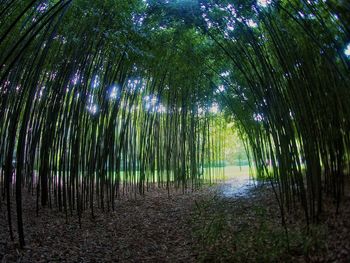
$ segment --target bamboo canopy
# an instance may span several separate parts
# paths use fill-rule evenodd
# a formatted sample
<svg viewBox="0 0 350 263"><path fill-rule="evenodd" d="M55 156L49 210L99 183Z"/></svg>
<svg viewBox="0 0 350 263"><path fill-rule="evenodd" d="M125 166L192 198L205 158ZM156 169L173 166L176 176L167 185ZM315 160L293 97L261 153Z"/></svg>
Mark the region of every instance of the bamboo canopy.
<svg viewBox="0 0 350 263"><path fill-rule="evenodd" d="M204 178L204 167L222 159L222 143L219 139L223 120L211 108L219 108L228 120L233 119L260 178L268 179L274 189L279 202L283 224L286 212L301 204L304 210L307 224L317 221L322 212L322 201L325 194L333 196L339 210L349 169L350 129L350 59L350 6L346 1L268 0L231 1L201 0L112 0L98 1L76 0L1 0L0 5L0 122L1 202L7 202L9 235L13 238L11 195L16 194L17 229L21 247L25 244L22 216L22 191L29 191L37 195L37 213L45 206L56 206L67 215L75 213L80 219L83 210L89 210L93 217L95 208L106 210L114 209L117 197L124 194L141 194L154 184L166 188L197 189Z"/></svg>

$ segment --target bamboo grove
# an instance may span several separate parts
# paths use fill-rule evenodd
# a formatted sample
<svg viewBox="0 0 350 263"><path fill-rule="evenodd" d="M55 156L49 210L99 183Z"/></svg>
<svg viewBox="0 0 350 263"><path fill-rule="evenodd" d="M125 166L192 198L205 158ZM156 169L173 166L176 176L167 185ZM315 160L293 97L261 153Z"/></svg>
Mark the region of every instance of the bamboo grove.
<svg viewBox="0 0 350 263"><path fill-rule="evenodd" d="M68 1L47 2L33 1L25 7L20 7L25 1L6 1L2 3L1 53L1 162L3 166L1 174L1 196L6 199L10 237L14 238L13 233L11 192L16 195L17 226L20 245L24 246L24 234L22 218L22 191L27 190L37 197L36 210L38 215L41 207L58 207L66 216L76 214L80 221L83 211L88 210L93 218L95 207L105 210L114 210L117 197L124 195L144 194L145 190L156 185L170 191L170 187L195 190L204 179L210 179L211 174L210 163L221 158L221 145L213 134L214 114L209 112L208 105L201 106L196 91L189 89L187 85L197 85L193 80L178 87L171 68L171 61L157 65L151 60L145 67L127 35L108 36L108 31L121 31L131 25L116 25L116 28L107 27L108 23L120 22L123 16L129 16L127 2L111 9L123 8L123 13L102 21L100 16L111 6L90 6L82 11L78 10L89 1L73 4ZM63 22L69 18L69 24Z"/></svg>
<svg viewBox="0 0 350 263"><path fill-rule="evenodd" d="M167 188L196 189L205 175L204 167L223 159L220 129L225 124L209 109L217 102L228 120L233 119L260 177L268 179L274 189L281 209L282 223L285 223L285 212L291 212L299 203L303 207L307 224L317 221L322 212L324 194L334 197L338 210L345 191L346 176L349 171L349 101L350 59L343 53L350 40L350 8L346 1L270 0L229 1L203 0L92 1L82 0L41 1L3 0L0 4L0 113L1 204L6 202L10 235L13 240L12 195L16 198L17 230L21 247L24 243L22 215L22 191L29 191L37 196L37 214L42 206L56 206L67 216L74 213L80 218L85 210L94 215L94 209L113 210L118 196L140 194L154 185Z"/></svg>
<svg viewBox="0 0 350 263"><path fill-rule="evenodd" d="M207 13L207 22L214 26L207 32L231 62L232 74L225 79L231 86L225 93L227 109L237 117L241 132L249 145L259 176L269 178L273 186L280 205L283 224L286 211L291 212L299 202L304 209L307 224L317 221L322 212L322 202L324 193L334 197L338 210L341 198L344 194L345 177L349 170L349 76L350 62L344 51L349 40L349 4L333 1L261 1L257 6L231 5L202 6ZM208 18L215 8L222 13L220 19L212 21ZM229 31L235 26L234 32Z"/></svg>

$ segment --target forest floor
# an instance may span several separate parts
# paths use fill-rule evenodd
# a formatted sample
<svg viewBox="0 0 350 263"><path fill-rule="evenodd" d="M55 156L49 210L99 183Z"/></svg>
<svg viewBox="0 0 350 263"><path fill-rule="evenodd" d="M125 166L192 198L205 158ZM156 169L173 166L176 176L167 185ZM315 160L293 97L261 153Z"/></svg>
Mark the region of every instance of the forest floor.
<svg viewBox="0 0 350 263"><path fill-rule="evenodd" d="M168 197L167 191L159 189L147 192L145 196L132 200L124 199L117 202L115 211L103 213L97 209L93 220L88 212L83 214L81 229L76 215L69 216L67 223L63 213L56 210L41 209L38 218L35 212L35 197L25 193L24 212L25 233L27 246L21 251L16 242L11 242L8 237L5 206L0 207L0 262L176 262L350 262L350 197L344 200L340 214L336 216L332 205L327 200L325 204L328 211L320 225L310 227L309 233L306 232L300 211L295 211L294 216L288 216L288 239L282 226L278 206L272 190L269 186L247 187L241 178L231 179L225 183L205 187L200 191L184 193L175 191ZM239 186L230 191L230 183Z"/></svg>

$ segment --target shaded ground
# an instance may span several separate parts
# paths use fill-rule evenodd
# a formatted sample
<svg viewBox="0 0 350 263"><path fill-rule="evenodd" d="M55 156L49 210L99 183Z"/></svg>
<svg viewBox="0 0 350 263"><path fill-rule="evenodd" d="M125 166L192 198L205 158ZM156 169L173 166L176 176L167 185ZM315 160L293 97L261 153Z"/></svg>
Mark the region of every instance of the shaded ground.
<svg viewBox="0 0 350 263"><path fill-rule="evenodd" d="M350 262L350 198L346 197L342 206L342 212L337 216L330 200L325 200L325 207L328 212L324 214L324 220L318 225L311 225L309 231L307 232L301 211L296 211L291 215L287 216L287 226L288 238L286 238L286 229L282 227L280 214L277 203L272 190L268 185L263 185L256 188L251 188L245 195L223 196L220 191L220 185L217 193L203 198L198 204L193 221L193 232L199 242L196 250L200 251L198 261L203 262Z"/></svg>
<svg viewBox="0 0 350 263"><path fill-rule="evenodd" d="M166 190L153 190L137 200L119 200L115 212L103 213L96 210L96 218L92 219L87 211L83 216L81 230L76 215L70 216L66 224L64 214L54 210L41 210L39 217L35 216L35 199L29 195L25 195L24 210L26 241L28 245L22 252L17 248L17 244L9 241L8 236L5 207L0 209L0 262L204 262L350 262L350 198L344 200L342 214L336 216L334 211L329 212L327 221L316 227L311 227L310 234L306 234L301 214L297 213L289 218L287 243L285 232L280 223L280 214L273 193L269 187L263 186L256 188L246 186L248 178L243 171L224 183L193 193L172 193L169 199ZM235 187L230 187L233 182Z"/></svg>
<svg viewBox="0 0 350 263"><path fill-rule="evenodd" d="M195 241L191 235L191 227L188 221L191 217L194 201L201 196L202 192L183 194L174 192L169 199L166 191L158 190L147 193L146 197L139 200L122 200L118 202L115 212L106 213L96 212L96 217L93 221L89 214L83 214L81 230L79 226L77 216L69 217L69 221L66 225L64 214L57 211L41 210L39 217L35 217L35 202L32 196L27 196L24 208L25 228L27 246L24 251L19 251L14 243L9 242L4 206L1 212L0 223L0 258L3 257L1 262L15 262L19 260L23 262L128 262L193 262L197 259L193 248Z"/></svg>

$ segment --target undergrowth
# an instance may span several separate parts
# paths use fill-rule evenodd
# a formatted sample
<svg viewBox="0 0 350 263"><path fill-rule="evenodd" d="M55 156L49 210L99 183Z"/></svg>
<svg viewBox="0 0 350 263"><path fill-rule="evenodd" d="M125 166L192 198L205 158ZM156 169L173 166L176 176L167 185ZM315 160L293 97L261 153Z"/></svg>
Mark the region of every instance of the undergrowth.
<svg viewBox="0 0 350 263"><path fill-rule="evenodd" d="M325 252L327 247L325 242L327 231L326 227L322 225L311 225L308 232L304 223L295 221L288 225L288 236L282 226L277 208L271 206L271 203L265 204L250 198L241 198L237 199L223 198L217 195L211 197L196 203L196 211L192 219L193 231L195 237L198 241L198 248L200 252L197 259L201 262L283 262L308 261L313 255Z"/></svg>

